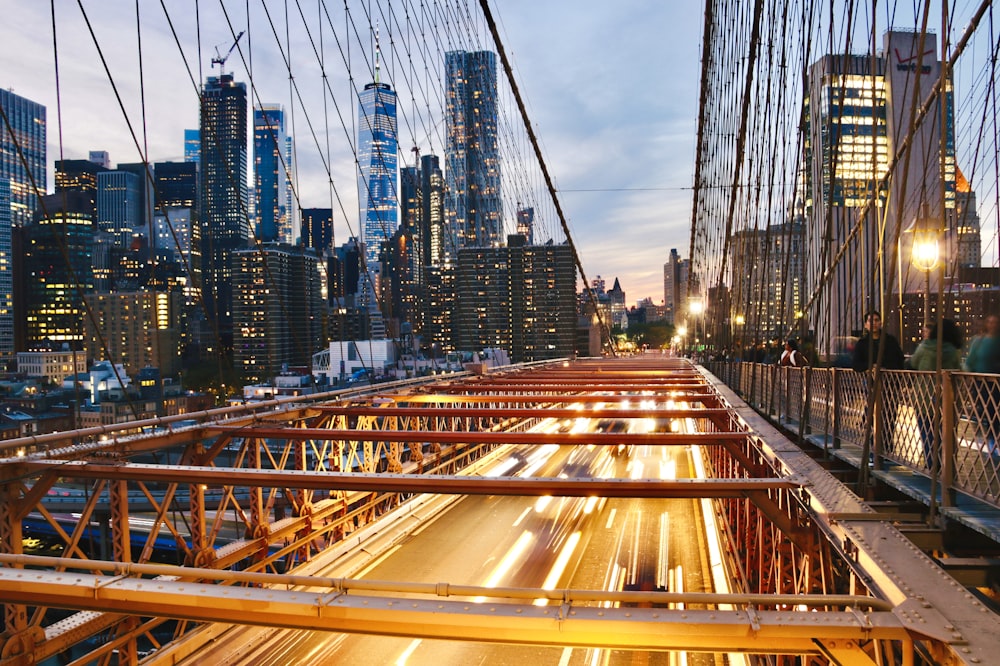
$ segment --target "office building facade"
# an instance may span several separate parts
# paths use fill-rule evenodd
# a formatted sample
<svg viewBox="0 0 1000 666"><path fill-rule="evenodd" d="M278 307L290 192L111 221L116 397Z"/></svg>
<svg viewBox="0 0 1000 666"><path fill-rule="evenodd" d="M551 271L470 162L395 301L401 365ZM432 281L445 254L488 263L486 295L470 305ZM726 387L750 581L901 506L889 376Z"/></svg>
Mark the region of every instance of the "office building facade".
<svg viewBox="0 0 1000 666"><path fill-rule="evenodd" d="M294 209L292 205L292 164L290 152L291 143L285 128L285 116L282 106L278 104L262 104L254 108L254 179L255 185L254 210L256 218L256 236L259 241L292 244L295 240Z"/></svg>
<svg viewBox="0 0 1000 666"><path fill-rule="evenodd" d="M47 156L46 107L3 88L0 92L0 105L10 124L10 131L5 123L0 123L0 180L9 181L10 196L11 224L17 228L29 224L38 205L38 197L47 193Z"/></svg>
<svg viewBox="0 0 1000 666"><path fill-rule="evenodd" d="M84 339L83 322L85 318L83 295L93 290L93 272L92 261L95 233L95 224L88 195L81 192L62 192L43 197L33 222L24 229L24 247L26 343L28 349L60 347L64 345L71 349L80 350Z"/></svg>
<svg viewBox="0 0 1000 666"><path fill-rule="evenodd" d="M329 208L302 208L300 233L301 243L304 247L313 249L322 255L330 255L333 251L334 238L333 217L333 211Z"/></svg>
<svg viewBox="0 0 1000 666"><path fill-rule="evenodd" d="M155 212L162 213L164 208L188 208L196 211L198 207L199 192L198 171L197 163L192 162L158 162L154 164L155 192L156 199L154 208Z"/></svg>
<svg viewBox="0 0 1000 666"><path fill-rule="evenodd" d="M250 236L246 178L247 172L247 100L245 84L235 81L229 73L209 78L202 90L200 139L201 210L198 222L201 227L203 297L211 327L219 333L218 343L224 348L231 346L233 338L232 309L233 288L230 255L246 247Z"/></svg>
<svg viewBox="0 0 1000 666"><path fill-rule="evenodd" d="M453 51L445 54L446 82L445 216L444 253L453 258L462 247L496 247L503 243L501 189L501 169L499 155L496 55L488 51L469 52Z"/></svg>
<svg viewBox="0 0 1000 666"><path fill-rule="evenodd" d="M12 249L13 218L11 202L11 189L9 180L0 177L0 369L14 360L14 309L13 305L14 291L14 267Z"/></svg>
<svg viewBox="0 0 1000 666"><path fill-rule="evenodd" d="M814 329L820 354L835 354L837 341L861 332L864 313L873 309L882 310L887 328L898 334L902 316L898 300L885 302L885 294L911 291L923 288L924 276L910 260L918 217L933 217L947 245L949 235L943 228L954 206L955 174L951 120L946 121L945 143L941 141L941 110L936 101L921 125L912 128L914 104L921 105L936 84L940 73L933 35L890 31L883 36L883 55L826 55L810 67L805 105L803 201L807 232L806 301L823 278L827 283L812 306L806 327ZM889 174L890 159L905 142L910 145L909 155L897 162ZM953 257L953 247L943 254Z"/></svg>
<svg viewBox="0 0 1000 666"><path fill-rule="evenodd" d="M200 162L201 146L201 138L199 129L184 129L184 161L197 164Z"/></svg>
<svg viewBox="0 0 1000 666"><path fill-rule="evenodd" d="M322 321L325 310L322 294L321 258L314 252L298 247L269 243L259 248L238 251L233 254L235 343L234 356L236 368L247 379L260 381L278 374L284 365L308 365L321 344Z"/></svg>
<svg viewBox="0 0 1000 666"><path fill-rule="evenodd" d="M119 170L109 170L97 174L97 225L100 232L107 234L112 238L115 245L123 248L128 246L134 231L142 228L142 208L141 183L138 176L132 172Z"/></svg>
<svg viewBox="0 0 1000 666"><path fill-rule="evenodd" d="M398 227L397 141L396 94L388 84L378 82L378 69L376 69L376 81L366 85L360 96L358 112L358 137L359 179L358 189L362 238L365 248L365 264L368 271L377 272L379 255L382 244L389 240Z"/></svg>
<svg viewBox="0 0 1000 666"><path fill-rule="evenodd" d="M140 290L108 292L88 294L85 299L92 316L84 320L87 356L94 359L109 357L122 364L129 375L134 375L147 367L159 368L163 375L174 375L180 368L180 353L182 306L182 295L178 292Z"/></svg>
<svg viewBox="0 0 1000 666"><path fill-rule="evenodd" d="M522 236L509 236L507 246L467 248L459 251L456 276L456 308L455 327L457 348L463 351L478 351L488 347L505 349L515 363L571 356L574 350L577 322L576 297L576 272L571 248L567 244L525 245Z"/></svg>

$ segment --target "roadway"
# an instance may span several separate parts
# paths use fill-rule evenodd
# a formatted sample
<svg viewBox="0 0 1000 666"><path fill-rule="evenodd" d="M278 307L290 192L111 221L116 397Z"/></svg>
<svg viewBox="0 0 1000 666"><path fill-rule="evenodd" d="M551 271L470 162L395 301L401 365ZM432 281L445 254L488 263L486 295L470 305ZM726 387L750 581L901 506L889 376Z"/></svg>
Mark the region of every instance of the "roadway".
<svg viewBox="0 0 1000 666"><path fill-rule="evenodd" d="M711 591L704 527L698 499L624 499L468 496L425 523L405 541L353 576L377 580L556 589ZM520 646L246 627L233 627L181 664L273 665L338 663L431 666L442 664L533 664L557 666L631 664L723 664L722 656ZM636 446L630 452L591 447L550 446L518 450L498 472L528 476L684 478L694 475L689 448ZM335 564L317 571L318 575L349 575ZM593 421L573 429L591 429L598 423ZM548 428L566 427L550 421Z"/></svg>

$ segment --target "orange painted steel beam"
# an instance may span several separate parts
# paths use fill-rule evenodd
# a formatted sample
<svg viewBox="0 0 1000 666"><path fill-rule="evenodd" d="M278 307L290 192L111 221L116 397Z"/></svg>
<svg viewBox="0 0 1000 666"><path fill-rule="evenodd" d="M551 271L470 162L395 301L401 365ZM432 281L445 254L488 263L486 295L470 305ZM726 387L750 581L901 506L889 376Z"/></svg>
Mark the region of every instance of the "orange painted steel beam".
<svg viewBox="0 0 1000 666"><path fill-rule="evenodd" d="M549 386L579 386L587 388L595 385L622 386L634 386L638 390L650 390L654 387L709 386L704 379L685 381L671 379L662 381L646 380L639 378L616 378L590 375L573 378L566 377L560 378L553 377L548 379L530 376L516 377L503 377L475 382L462 383L464 385L477 386L528 386L532 385Z"/></svg>
<svg viewBox="0 0 1000 666"><path fill-rule="evenodd" d="M421 430L411 431L389 430L347 430L312 428L281 428L269 426L244 426L206 425L205 430L210 433L225 432L237 437L252 438L310 440L418 442L514 444L530 445L551 443L573 445L589 444L612 445L623 443L635 445L712 445L735 441L744 441L749 435L745 432L679 433L562 433L500 432L478 431L433 431Z"/></svg>
<svg viewBox="0 0 1000 666"><path fill-rule="evenodd" d="M388 398L401 403L430 403L463 402L467 403L482 402L503 404L512 403L535 403L552 404L565 403L569 404L578 403L584 404L597 403L616 403L646 399L662 400L665 396L629 396L615 395L605 396L569 393L556 395L518 394L488 395L457 395L451 392L438 392L434 393L404 394L383 394L378 397ZM683 392L673 393L668 397L676 402L688 402L703 401L706 397L717 401L716 394L706 391L701 393ZM323 404L317 408L325 408Z"/></svg>
<svg viewBox="0 0 1000 666"><path fill-rule="evenodd" d="M663 409L613 408L601 410L586 409L554 408L550 407L540 411L538 407L505 407L501 408L481 407L451 407L339 406L324 405L315 409L322 413L350 416L385 416L408 417L542 417L562 419L579 417L595 419L644 418L708 418L729 414L730 410L721 408Z"/></svg>
<svg viewBox="0 0 1000 666"><path fill-rule="evenodd" d="M364 474L345 472L319 472L307 470L279 470L143 464L114 465L105 463L41 461L30 461L25 466L33 471L59 468L59 472L66 477L221 486L293 488L297 489L429 493L434 494L479 495L636 498L699 498L746 497L774 490L794 490L803 487L796 480L775 478L696 480L554 478L550 477L483 477L406 474Z"/></svg>
<svg viewBox="0 0 1000 666"><path fill-rule="evenodd" d="M537 394L573 394L579 392L598 392L596 397L611 398L637 398L646 397L650 398L666 396L675 393L704 394L715 394L711 387L695 385L680 386L676 385L664 385L660 387L652 387L648 385L631 385L597 384L591 383L586 385L582 384L489 384L435 387L437 393L487 393L500 394L504 393Z"/></svg>

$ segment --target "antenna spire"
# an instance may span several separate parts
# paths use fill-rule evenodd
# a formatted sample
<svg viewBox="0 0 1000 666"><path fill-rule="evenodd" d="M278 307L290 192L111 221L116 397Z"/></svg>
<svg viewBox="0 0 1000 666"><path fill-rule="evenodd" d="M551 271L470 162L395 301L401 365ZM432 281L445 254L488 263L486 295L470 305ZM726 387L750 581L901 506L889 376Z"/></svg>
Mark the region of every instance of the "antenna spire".
<svg viewBox="0 0 1000 666"><path fill-rule="evenodd" d="M377 21L376 27L375 40L375 75L374 80L377 86L380 82L380 50L379 31L380 25Z"/></svg>

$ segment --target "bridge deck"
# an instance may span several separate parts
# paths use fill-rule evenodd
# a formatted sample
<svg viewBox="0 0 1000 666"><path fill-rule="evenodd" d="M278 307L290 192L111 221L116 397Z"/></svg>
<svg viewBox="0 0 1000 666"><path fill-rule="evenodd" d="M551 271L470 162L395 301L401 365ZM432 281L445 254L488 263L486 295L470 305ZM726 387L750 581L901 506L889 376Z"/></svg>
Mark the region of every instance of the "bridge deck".
<svg viewBox="0 0 1000 666"><path fill-rule="evenodd" d="M66 534L66 555L54 565L16 552L1 556L0 589L9 616L25 625L29 615L9 615L32 604L85 611L87 628L61 634L49 626L44 643L28 628L7 640L8 652L26 646L39 659L54 656L69 637L107 631L128 612L146 616L249 623L430 638L476 636L479 640L651 650L691 650L824 655L835 661L874 663L914 654L924 663L988 663L1000 650L1000 618L881 515L714 377L683 362L654 356L636 360L581 361L407 387L311 405L191 429L189 446L158 462L149 462L159 440L144 438L80 443L0 461L8 482L3 524L17 537L17 515L45 514L45 488L62 476L93 484L86 494L88 512L100 501L112 504L106 524L118 563L87 562L80 536ZM584 510L570 498L644 502L688 502L704 520L669 538L700 543L716 532L725 544L718 556L696 547L696 558L726 571L736 596L709 594L641 592L639 597L620 596L624 587L592 590L527 583L508 595L492 583L476 589L431 581L431 595L457 590L494 599L486 605L411 599L417 588L401 579L386 579L375 598L345 598L347 591L370 588L308 568L333 554L371 564L381 551L364 534L377 535L386 550L402 551L436 514L402 500L449 500L450 492L474 496L471 504L495 512L508 495L564 497L568 502L542 531L559 542L577 527ZM155 530L167 535L176 529L167 519L179 510L168 498L183 497L191 530L176 537L187 563L161 572L155 583L141 578L147 561L127 544L129 492L141 491L158 513ZM667 542L667 511L658 526L617 520L613 511L600 519L640 549L621 562L657 562ZM246 521L243 540L221 542L207 509L211 489L220 512ZM531 462L542 451L559 451L570 479L541 473ZM635 610L626 604L653 605L628 641L617 643ZM492 466L516 460L530 479L513 481L496 475ZM648 459L645 474L631 479L620 447ZM563 610L537 611L519 598L548 599L560 598ZM690 480L661 476L666 460L690 469ZM548 420L554 430L531 435L524 425ZM305 585L273 606L273 590ZM57 571L26 572L24 566L87 571L67 576ZM482 516L447 534L468 536ZM146 630L139 626L118 640L134 642ZM312 624L304 621L319 606L330 610ZM391 529L379 517L392 514L403 528ZM176 433L161 440L170 451L179 447ZM615 421L643 423L645 429L618 428ZM569 401L567 391L602 398ZM714 611L683 614L677 605ZM487 548L479 562L501 557Z"/></svg>

